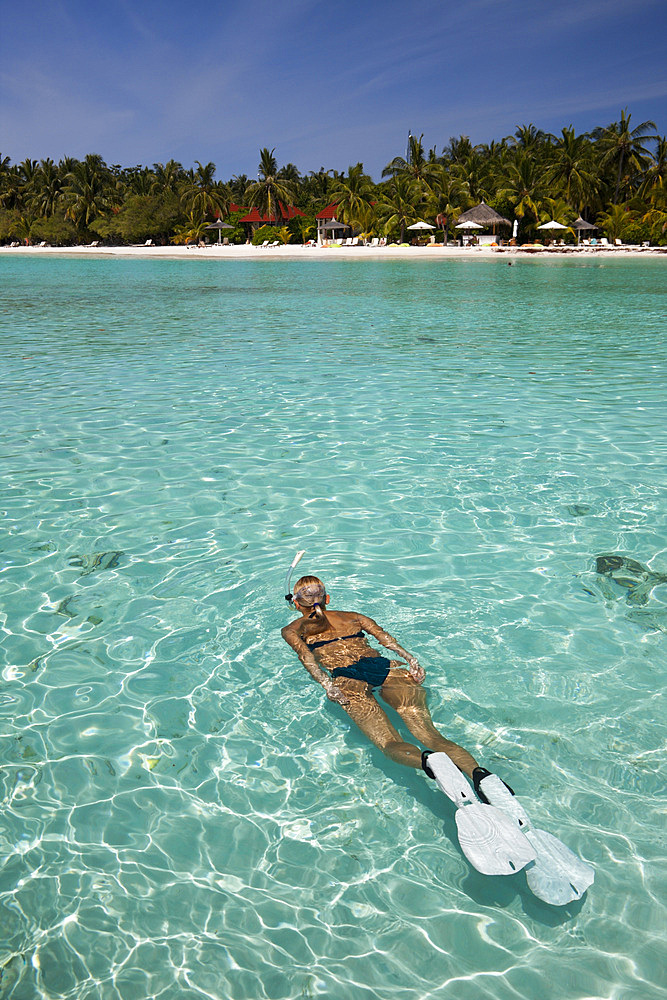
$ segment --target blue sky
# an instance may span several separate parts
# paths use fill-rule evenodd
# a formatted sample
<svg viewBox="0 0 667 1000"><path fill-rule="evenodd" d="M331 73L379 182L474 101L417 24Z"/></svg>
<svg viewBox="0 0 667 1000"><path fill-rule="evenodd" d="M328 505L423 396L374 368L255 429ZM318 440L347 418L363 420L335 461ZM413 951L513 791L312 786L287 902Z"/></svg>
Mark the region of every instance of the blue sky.
<svg viewBox="0 0 667 1000"><path fill-rule="evenodd" d="M555 133L572 123L578 133L618 119L622 108L630 109L633 125L652 118L663 135L667 130L667 1L659 0L271 0L0 0L0 152L13 160L99 153L110 163L130 165L175 159L190 167L195 160L215 162L221 180L236 174L256 175L260 146L276 147L278 163L294 162L303 173L323 166L342 170L361 159L376 179L392 156L404 153L409 129L440 151L452 136L469 135L473 143L500 139L526 122Z"/></svg>

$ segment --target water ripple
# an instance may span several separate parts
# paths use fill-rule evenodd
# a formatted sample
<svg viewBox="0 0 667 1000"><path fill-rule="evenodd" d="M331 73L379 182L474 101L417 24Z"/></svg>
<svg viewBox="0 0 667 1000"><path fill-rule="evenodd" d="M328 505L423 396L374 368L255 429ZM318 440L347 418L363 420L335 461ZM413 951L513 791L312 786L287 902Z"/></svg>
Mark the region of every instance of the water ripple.
<svg viewBox="0 0 667 1000"><path fill-rule="evenodd" d="M665 647L665 339L655 336L667 291L666 276L654 261L598 266L530 261L510 270L493 262L323 264L41 260L10 260L12 297L0 292L12 321L3 334L3 401L12 418L2 430L0 609L0 851L2 856L0 994L9 999L107 1000L337 997L343 1000L513 1000L554 994L561 1000L662 997L661 929L666 870L661 815ZM340 606L364 607L421 657L433 716L448 734L507 777L542 825L596 866L596 883L583 902L556 912L531 896L522 877L487 878L472 870L459 851L451 805L425 778L386 762L309 680L278 634L286 615L281 587L285 567L296 548L307 548L306 569L321 572Z"/></svg>

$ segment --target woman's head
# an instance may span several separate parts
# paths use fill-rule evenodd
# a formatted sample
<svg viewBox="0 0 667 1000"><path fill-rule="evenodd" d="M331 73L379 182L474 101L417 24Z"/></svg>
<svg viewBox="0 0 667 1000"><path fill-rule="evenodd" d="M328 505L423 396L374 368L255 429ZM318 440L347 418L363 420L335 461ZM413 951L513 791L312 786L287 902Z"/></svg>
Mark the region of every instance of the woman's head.
<svg viewBox="0 0 667 1000"><path fill-rule="evenodd" d="M325 587L319 578L312 576L304 576L297 581L293 591L293 599L294 603L305 609L312 609L317 613L323 613L323 607L329 602Z"/></svg>

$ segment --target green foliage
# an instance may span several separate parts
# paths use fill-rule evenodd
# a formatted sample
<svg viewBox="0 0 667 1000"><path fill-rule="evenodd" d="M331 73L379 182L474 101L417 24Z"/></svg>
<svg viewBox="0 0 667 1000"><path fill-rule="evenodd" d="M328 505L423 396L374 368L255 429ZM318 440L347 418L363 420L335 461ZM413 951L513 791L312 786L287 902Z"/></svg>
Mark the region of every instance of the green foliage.
<svg viewBox="0 0 667 1000"><path fill-rule="evenodd" d="M278 234L280 230L273 226L264 225L256 229L252 237L252 245L255 246L262 245L266 240L273 242L279 238Z"/></svg>
<svg viewBox="0 0 667 1000"><path fill-rule="evenodd" d="M174 234L179 223L184 225L186 217L181 209L178 197L173 193L167 191L161 194L149 195L130 195L118 212L106 218L97 218L90 227L105 240L117 240L123 243L141 243L150 238L156 241L166 241Z"/></svg>
<svg viewBox="0 0 667 1000"><path fill-rule="evenodd" d="M70 221L61 216L53 215L48 217L43 217L35 221L33 228L33 238L38 241L45 241L52 246L65 246L76 245L79 241L79 233L75 225Z"/></svg>
<svg viewBox="0 0 667 1000"><path fill-rule="evenodd" d="M0 241L7 242L14 241L15 237L11 234L15 231L15 227L20 217L20 213L16 209L11 209L0 208Z"/></svg>
<svg viewBox="0 0 667 1000"><path fill-rule="evenodd" d="M640 245L645 242L650 242L656 245L660 244L659 236L653 232L652 226L648 222L637 219L637 220L627 222L623 230L623 242L632 245ZM663 240L663 244L667 240Z"/></svg>
<svg viewBox="0 0 667 1000"><path fill-rule="evenodd" d="M239 221L246 213L245 209L243 210L229 213L224 220L227 224L235 227L231 230L223 230L223 239L227 238L229 244L245 244L247 238L245 228Z"/></svg>
<svg viewBox="0 0 667 1000"><path fill-rule="evenodd" d="M609 208L607 212L601 213L598 218L598 224L602 229L607 237L612 240L619 239L626 241L630 231L630 227L637 222L636 216L628 209L626 205L620 205L612 204Z"/></svg>
<svg viewBox="0 0 667 1000"><path fill-rule="evenodd" d="M274 149L262 148L257 182L241 175L224 182L215 179L215 164L197 161L189 170L176 161L133 166L107 165L98 154L60 160L27 158L17 165L0 156L0 240L27 239L52 243L87 242L96 235L109 242L216 240L217 236L204 226L218 215L235 228L223 234L232 244L246 241L246 230L239 222L241 213L230 214L230 202L258 209L276 223L255 233L254 243L281 238L276 231L286 224L281 205L297 204L308 217L289 220L290 240L301 243L314 233L315 215L328 204L336 203L336 217L358 231L404 238L406 226L420 217L432 223L440 216L450 234L460 213L483 199L507 219L521 218L521 236L531 235L541 220L552 217L567 224L580 214L591 221L602 217L608 237L665 243L667 239L667 139L656 134L652 121L635 126L625 109L617 121L578 136L571 125L550 136L531 123L517 126L513 135L475 147L467 136L452 137L442 150L424 148L422 136L411 136L406 156L395 156L382 173L386 180L376 185L359 162L343 173L323 167L302 177L294 163L279 167Z"/></svg>
<svg viewBox="0 0 667 1000"><path fill-rule="evenodd" d="M245 198L249 207L257 207L264 217L272 218L279 222L283 219L282 206L286 206L294 201L296 190L296 182L283 177L277 166L277 162L274 156L275 149L263 148L260 152L259 177L258 181L249 185L245 193Z"/></svg>
<svg viewBox="0 0 667 1000"><path fill-rule="evenodd" d="M316 221L314 215L307 215L303 216L295 216L288 224L291 236L291 241L300 244L307 242L316 231Z"/></svg>

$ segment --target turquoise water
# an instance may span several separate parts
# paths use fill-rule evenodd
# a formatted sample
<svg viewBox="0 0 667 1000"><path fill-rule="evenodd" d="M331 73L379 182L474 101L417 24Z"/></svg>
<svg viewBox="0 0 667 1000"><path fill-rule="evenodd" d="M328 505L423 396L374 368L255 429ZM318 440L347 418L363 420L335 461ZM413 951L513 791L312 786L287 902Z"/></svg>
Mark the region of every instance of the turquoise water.
<svg viewBox="0 0 667 1000"><path fill-rule="evenodd" d="M664 261L587 261L259 262L32 259L0 260L2 349L0 648L0 996L97 1000L301 998L437 1000L656 1000L664 995L665 870L662 690L667 659L666 374L667 268ZM435 724L514 785L533 817L595 866L597 880L582 902L554 910L531 896L523 875L489 879L472 870L457 846L452 804L423 776L385 760L309 679L278 633L290 616L282 596L284 573L297 547L308 550L300 568L323 575L337 607L363 608L420 658ZM625 560L613 573L600 555Z"/></svg>

